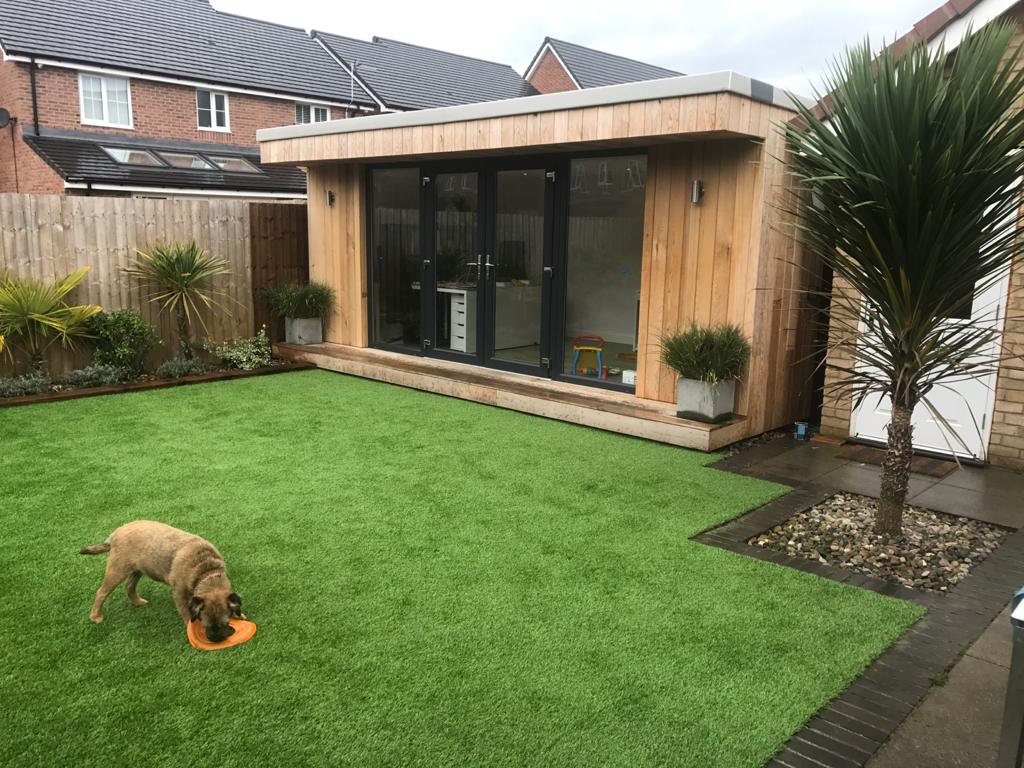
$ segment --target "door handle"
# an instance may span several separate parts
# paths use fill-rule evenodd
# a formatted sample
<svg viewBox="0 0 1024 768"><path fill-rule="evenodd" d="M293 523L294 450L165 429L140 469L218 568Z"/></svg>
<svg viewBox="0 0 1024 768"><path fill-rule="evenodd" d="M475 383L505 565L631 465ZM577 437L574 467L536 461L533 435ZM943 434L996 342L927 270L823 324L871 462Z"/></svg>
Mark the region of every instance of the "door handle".
<svg viewBox="0 0 1024 768"><path fill-rule="evenodd" d="M543 272L550 277L553 277L554 272L554 268L551 266L544 266L543 268Z"/></svg>
<svg viewBox="0 0 1024 768"><path fill-rule="evenodd" d="M487 268L489 270L496 266L496 265L491 263L491 255L487 253L486 258L486 262L483 266Z"/></svg>
<svg viewBox="0 0 1024 768"><path fill-rule="evenodd" d="M429 268L431 264L431 260L427 259L423 259L423 270L425 271Z"/></svg>

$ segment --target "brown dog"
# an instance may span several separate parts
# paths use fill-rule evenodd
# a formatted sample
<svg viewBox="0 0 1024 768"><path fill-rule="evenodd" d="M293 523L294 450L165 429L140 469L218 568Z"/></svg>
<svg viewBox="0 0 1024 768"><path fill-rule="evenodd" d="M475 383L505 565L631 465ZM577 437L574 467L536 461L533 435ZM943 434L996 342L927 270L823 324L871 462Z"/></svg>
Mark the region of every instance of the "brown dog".
<svg viewBox="0 0 1024 768"><path fill-rule="evenodd" d="M137 594L137 584L142 575L168 584L179 613L184 621L201 621L207 636L212 642L220 642L235 632L228 622L232 618L243 618L240 598L233 590L226 572L225 561L217 549L203 538L158 522L148 521L135 521L117 528L103 543L83 548L80 553L89 555L109 553L105 574L91 610L90 618L95 624L103 621L102 606L106 598L120 583L124 582L129 599L137 607L148 602Z"/></svg>

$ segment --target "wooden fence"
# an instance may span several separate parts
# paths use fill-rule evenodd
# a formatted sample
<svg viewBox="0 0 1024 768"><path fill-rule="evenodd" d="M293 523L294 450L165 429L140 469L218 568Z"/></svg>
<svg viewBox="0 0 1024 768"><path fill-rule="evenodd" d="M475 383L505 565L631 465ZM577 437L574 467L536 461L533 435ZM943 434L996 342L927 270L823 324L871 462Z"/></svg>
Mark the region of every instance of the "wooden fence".
<svg viewBox="0 0 1024 768"><path fill-rule="evenodd" d="M260 287L281 279L307 279L306 205L209 199L198 200L0 194L0 275L6 272L15 277L30 276L49 281L87 265L91 270L70 298L73 302L97 304L107 310L133 308L156 327L164 343L149 361L153 366L174 355L176 344L173 319L160 314L157 306L148 300L136 280L123 274L138 249L162 242L190 240L227 260L231 273L217 280L216 287L226 294L223 309L204 312L205 331L201 325L194 329L195 335L219 341L249 335L269 319L263 305L254 298ZM81 344L73 354L62 351L55 344L50 351L49 364L54 375L89 363L88 344ZM10 363L0 363L0 374L10 374Z"/></svg>

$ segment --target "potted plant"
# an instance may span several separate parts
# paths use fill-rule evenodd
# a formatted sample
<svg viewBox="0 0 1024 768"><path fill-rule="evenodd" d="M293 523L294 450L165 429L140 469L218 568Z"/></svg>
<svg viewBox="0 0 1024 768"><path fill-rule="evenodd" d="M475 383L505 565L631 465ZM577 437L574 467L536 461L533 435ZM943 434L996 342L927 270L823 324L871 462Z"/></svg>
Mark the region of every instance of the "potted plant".
<svg viewBox="0 0 1024 768"><path fill-rule="evenodd" d="M694 324L686 330L664 337L661 342L663 360L680 375L677 385L677 413L679 417L711 422L719 422L731 416L734 410L736 381L742 376L750 357L750 344L738 326L728 324L711 327Z"/></svg>
<svg viewBox="0 0 1024 768"><path fill-rule="evenodd" d="M335 298L333 289L325 284L312 281L308 283L291 282L268 286L263 291L263 297L272 313L285 319L285 343L305 345L323 343L323 321L331 312Z"/></svg>

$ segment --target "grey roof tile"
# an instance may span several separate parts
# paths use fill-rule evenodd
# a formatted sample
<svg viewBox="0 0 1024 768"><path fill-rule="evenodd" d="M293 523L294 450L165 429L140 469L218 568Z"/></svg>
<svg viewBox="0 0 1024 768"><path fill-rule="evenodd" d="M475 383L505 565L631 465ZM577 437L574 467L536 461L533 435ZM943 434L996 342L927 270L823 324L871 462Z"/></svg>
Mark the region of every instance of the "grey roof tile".
<svg viewBox="0 0 1024 768"><path fill-rule="evenodd" d="M536 94L536 90L508 65L497 63L375 36L370 42L314 30L313 35L324 42L348 67L357 62L357 76L391 109L419 109L507 99Z"/></svg>
<svg viewBox="0 0 1024 768"><path fill-rule="evenodd" d="M568 42L548 37L544 41L553 48L582 88L589 88L659 79L680 76L684 73L653 65Z"/></svg>

